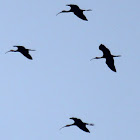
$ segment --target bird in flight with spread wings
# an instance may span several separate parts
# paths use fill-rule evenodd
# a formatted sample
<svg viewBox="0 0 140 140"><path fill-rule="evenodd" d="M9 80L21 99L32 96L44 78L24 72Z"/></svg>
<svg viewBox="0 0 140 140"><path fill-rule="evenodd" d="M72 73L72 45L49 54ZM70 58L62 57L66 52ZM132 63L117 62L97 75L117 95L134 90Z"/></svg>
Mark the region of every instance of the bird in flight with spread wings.
<svg viewBox="0 0 140 140"><path fill-rule="evenodd" d="M23 46L14 46L12 47L17 47L19 49L15 50L11 50L6 52L6 53L11 52L19 52L25 56L27 58L31 60L32 60L32 58L30 54L29 55L29 51L34 51L36 50L27 49Z"/></svg>
<svg viewBox="0 0 140 140"><path fill-rule="evenodd" d="M60 129L64 128L64 127L68 127L74 125L75 125L81 129L82 130L86 132L90 132L89 133L91 132L86 128L86 125L94 126L94 124L92 124L86 123L81 121L83 120L73 117L69 119L75 120L74 121L74 123L69 125L67 125L61 128Z"/></svg>
<svg viewBox="0 0 140 140"><path fill-rule="evenodd" d="M101 57L96 57L91 59L91 60L96 59L105 58L106 59L106 63L111 70L115 72L116 72L116 67L115 69L114 61L113 57L119 57L122 55L118 55L116 56L111 54L110 50L107 48L102 44L99 46L99 49L103 52L103 56Z"/></svg>
<svg viewBox="0 0 140 140"><path fill-rule="evenodd" d="M83 20L88 21L86 17L83 13L85 11L93 11L91 9L85 10L80 9L77 5L72 4L69 4L65 6L69 6L72 8L68 11L66 11L64 10L58 13L57 15L61 13L72 12L78 17L82 19Z"/></svg>

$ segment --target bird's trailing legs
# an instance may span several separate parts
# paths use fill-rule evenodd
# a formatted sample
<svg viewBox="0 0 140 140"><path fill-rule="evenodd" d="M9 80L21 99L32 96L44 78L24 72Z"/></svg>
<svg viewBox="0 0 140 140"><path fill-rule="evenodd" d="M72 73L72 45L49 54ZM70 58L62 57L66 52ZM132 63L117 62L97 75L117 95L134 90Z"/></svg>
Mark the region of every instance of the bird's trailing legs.
<svg viewBox="0 0 140 140"><path fill-rule="evenodd" d="M89 60L92 61L94 59L100 59L105 57L96 57Z"/></svg>
<svg viewBox="0 0 140 140"><path fill-rule="evenodd" d="M118 56L112 55L114 57L121 57L121 55L116 55Z"/></svg>
<svg viewBox="0 0 140 140"><path fill-rule="evenodd" d="M35 50L27 49L30 51L37 51Z"/></svg>
<svg viewBox="0 0 140 140"><path fill-rule="evenodd" d="M90 123L84 123L87 125L94 126L94 124Z"/></svg>
<svg viewBox="0 0 140 140"><path fill-rule="evenodd" d="M86 10L81 10L84 11L93 11L90 9Z"/></svg>

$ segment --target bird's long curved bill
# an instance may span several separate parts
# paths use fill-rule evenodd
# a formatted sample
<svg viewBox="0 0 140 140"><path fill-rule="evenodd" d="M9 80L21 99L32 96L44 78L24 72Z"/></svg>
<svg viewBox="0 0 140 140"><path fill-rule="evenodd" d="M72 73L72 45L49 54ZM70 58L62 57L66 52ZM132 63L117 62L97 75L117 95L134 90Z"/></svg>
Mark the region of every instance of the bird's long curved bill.
<svg viewBox="0 0 140 140"><path fill-rule="evenodd" d="M59 129L60 130L65 127L73 126L72 125L71 123L70 125L66 125Z"/></svg>
<svg viewBox="0 0 140 140"><path fill-rule="evenodd" d="M56 16L61 13L62 13L62 11L57 14L56 15Z"/></svg>
<svg viewBox="0 0 140 140"><path fill-rule="evenodd" d="M59 129L60 130L62 129L67 126L64 126Z"/></svg>
<svg viewBox="0 0 140 140"><path fill-rule="evenodd" d="M92 59L89 60L91 61L96 58L92 58Z"/></svg>
<svg viewBox="0 0 140 140"><path fill-rule="evenodd" d="M9 52L10 52L12 51L7 51L5 54Z"/></svg>

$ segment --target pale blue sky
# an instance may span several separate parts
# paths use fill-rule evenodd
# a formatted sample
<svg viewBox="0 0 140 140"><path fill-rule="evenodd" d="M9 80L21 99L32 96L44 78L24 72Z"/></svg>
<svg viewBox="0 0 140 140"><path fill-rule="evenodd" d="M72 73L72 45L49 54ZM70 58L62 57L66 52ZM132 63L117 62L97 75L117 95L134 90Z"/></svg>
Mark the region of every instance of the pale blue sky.
<svg viewBox="0 0 140 140"><path fill-rule="evenodd" d="M139 132L140 122L140 97L139 88L140 78L139 73L140 69L139 62L140 40L139 42L140 30L140 2L137 0L100 0L96 1L90 0L83 1L75 0L55 0L51 1L45 0L4 0L0 2L0 52L1 56L0 61L1 66L0 71L1 90L0 99L0 139L3 140L77 140L131 140L140 140ZM102 52L98 48L101 43L108 47L113 55L123 55L119 58L115 58L115 62L117 73L112 72L106 65L104 60L96 60L90 61L91 57L102 56ZM84 12L89 22L81 20L71 13L56 15L60 11L70 9L65 4L77 4L82 9L92 9L92 12ZM91 133L87 133L74 126L60 130L58 129L65 125L73 123L70 117L76 117L81 119L85 122L94 123L96 126L88 126ZM37 50L31 53L33 60L29 60L19 53L13 53L5 54L6 51L13 49L12 45L22 45L28 48Z"/></svg>

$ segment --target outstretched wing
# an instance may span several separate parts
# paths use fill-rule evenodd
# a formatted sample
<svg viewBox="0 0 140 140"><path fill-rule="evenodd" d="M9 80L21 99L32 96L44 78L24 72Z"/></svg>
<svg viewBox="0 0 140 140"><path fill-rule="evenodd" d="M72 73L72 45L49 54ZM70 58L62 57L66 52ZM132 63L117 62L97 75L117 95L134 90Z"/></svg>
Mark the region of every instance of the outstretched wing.
<svg viewBox="0 0 140 140"><path fill-rule="evenodd" d="M21 53L27 58L32 60L32 59L31 55L30 55L28 50L23 51Z"/></svg>
<svg viewBox="0 0 140 140"><path fill-rule="evenodd" d="M76 5L72 4L68 4L65 6L70 6L72 11L76 10L80 10L80 8Z"/></svg>
<svg viewBox="0 0 140 140"><path fill-rule="evenodd" d="M73 117L71 118L69 118L75 121L77 123L78 122L83 123L81 119Z"/></svg>
<svg viewBox="0 0 140 140"><path fill-rule="evenodd" d="M76 5L70 4L66 6L70 6L71 7L71 11L74 12L75 15L80 18L87 21L87 20L86 16L82 13L84 12Z"/></svg>
<svg viewBox="0 0 140 140"><path fill-rule="evenodd" d="M105 57L108 56L112 55L111 54L110 50L107 48L102 44L99 46L99 48L103 53Z"/></svg>
<svg viewBox="0 0 140 140"><path fill-rule="evenodd" d="M16 48L24 50L26 48L23 46L12 46L14 47L18 47Z"/></svg>
<svg viewBox="0 0 140 140"><path fill-rule="evenodd" d="M83 11L78 11L74 12L75 15L83 20L88 21L86 17L83 13Z"/></svg>
<svg viewBox="0 0 140 140"><path fill-rule="evenodd" d="M82 130L86 132L89 132L90 134L90 132L86 127L85 125L78 125L78 127Z"/></svg>
<svg viewBox="0 0 140 140"><path fill-rule="evenodd" d="M114 61L113 57L107 57L106 59L106 63L111 70L115 72L116 72L116 67L115 69Z"/></svg>

